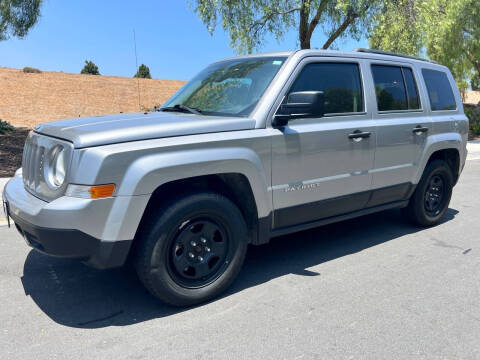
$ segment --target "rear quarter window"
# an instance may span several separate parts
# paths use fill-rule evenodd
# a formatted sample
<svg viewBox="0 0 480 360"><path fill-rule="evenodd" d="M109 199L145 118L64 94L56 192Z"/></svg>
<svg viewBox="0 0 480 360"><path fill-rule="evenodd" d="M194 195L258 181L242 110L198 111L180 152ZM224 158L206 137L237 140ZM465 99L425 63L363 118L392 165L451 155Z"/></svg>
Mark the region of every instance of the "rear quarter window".
<svg viewBox="0 0 480 360"><path fill-rule="evenodd" d="M434 70L422 69L422 74L426 85L432 111L449 110L455 110L457 107L454 96L453 91L447 76L445 72Z"/></svg>

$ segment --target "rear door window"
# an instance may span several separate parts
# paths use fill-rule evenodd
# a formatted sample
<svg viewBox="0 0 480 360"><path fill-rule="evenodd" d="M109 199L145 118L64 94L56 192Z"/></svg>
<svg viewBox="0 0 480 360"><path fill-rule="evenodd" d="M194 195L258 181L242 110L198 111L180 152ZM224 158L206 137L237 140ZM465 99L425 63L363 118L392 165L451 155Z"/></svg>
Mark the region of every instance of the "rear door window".
<svg viewBox="0 0 480 360"><path fill-rule="evenodd" d="M439 71L426 69L422 69L422 73L427 89L430 101L431 111L448 110L454 110L457 108L454 95L449 81L445 72Z"/></svg>
<svg viewBox="0 0 480 360"><path fill-rule="evenodd" d="M372 73L374 79L378 111L386 111L413 110L420 109L420 104L417 87L412 70L406 67L382 65L372 65Z"/></svg>
<svg viewBox="0 0 480 360"><path fill-rule="evenodd" d="M417 86L414 77L412 70L410 68L402 67L402 70L404 77L406 87L408 104L408 108L411 109L418 109L420 108L420 104Z"/></svg>

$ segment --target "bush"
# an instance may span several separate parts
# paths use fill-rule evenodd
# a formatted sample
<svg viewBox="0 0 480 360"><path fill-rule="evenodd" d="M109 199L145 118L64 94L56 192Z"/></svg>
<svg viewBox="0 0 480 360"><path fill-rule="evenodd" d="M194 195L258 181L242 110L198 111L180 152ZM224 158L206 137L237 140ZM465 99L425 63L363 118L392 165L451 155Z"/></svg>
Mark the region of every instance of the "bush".
<svg viewBox="0 0 480 360"><path fill-rule="evenodd" d="M14 129L14 127L9 123L0 119L0 134L3 134L7 132L15 130Z"/></svg>
<svg viewBox="0 0 480 360"><path fill-rule="evenodd" d="M470 133L476 135L476 136L480 136L480 122L473 122L475 123L470 123Z"/></svg>
<svg viewBox="0 0 480 360"><path fill-rule="evenodd" d="M149 67L143 64L141 64L137 72L134 76L134 78L146 78L151 79L151 75L150 72Z"/></svg>
<svg viewBox="0 0 480 360"><path fill-rule="evenodd" d="M480 136L480 106L465 106L465 113L469 119L470 129L470 134L478 136Z"/></svg>
<svg viewBox="0 0 480 360"><path fill-rule="evenodd" d="M99 71L98 66L91 61L85 60L85 65L83 69L81 70L81 74L100 75Z"/></svg>
<svg viewBox="0 0 480 360"><path fill-rule="evenodd" d="M24 67L23 70L24 73L41 73L41 71L39 69L31 67Z"/></svg>
<svg viewBox="0 0 480 360"><path fill-rule="evenodd" d="M471 78L471 83L470 81L471 89L474 91L480 91L480 74L477 74Z"/></svg>

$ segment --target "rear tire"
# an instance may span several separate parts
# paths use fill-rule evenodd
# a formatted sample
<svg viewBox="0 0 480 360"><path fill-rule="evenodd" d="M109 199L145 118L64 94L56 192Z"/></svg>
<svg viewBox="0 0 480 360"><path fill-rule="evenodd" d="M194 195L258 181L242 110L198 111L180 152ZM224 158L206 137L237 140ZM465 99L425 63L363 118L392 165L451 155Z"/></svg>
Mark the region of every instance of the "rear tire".
<svg viewBox="0 0 480 360"><path fill-rule="evenodd" d="M138 239L139 243L135 258L135 266L141 281L151 294L163 301L174 306L188 306L207 301L217 296L228 288L239 273L245 257L247 246L247 228L241 212L227 197L214 193L202 192L184 196L166 205L149 218Z"/></svg>
<svg viewBox="0 0 480 360"><path fill-rule="evenodd" d="M402 209L403 213L409 221L417 225L424 226L432 226L439 223L447 210L451 198L453 185L454 184L452 172L448 164L442 160L435 160L427 165L420 181L406 208Z"/></svg>

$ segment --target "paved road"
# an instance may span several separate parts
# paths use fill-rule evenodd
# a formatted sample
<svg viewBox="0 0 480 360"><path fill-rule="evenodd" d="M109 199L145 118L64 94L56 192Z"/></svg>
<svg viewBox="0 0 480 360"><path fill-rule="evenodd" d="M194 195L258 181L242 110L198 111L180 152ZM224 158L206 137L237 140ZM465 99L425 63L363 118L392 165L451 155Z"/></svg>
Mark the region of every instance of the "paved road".
<svg viewBox="0 0 480 360"><path fill-rule="evenodd" d="M174 309L157 302L143 290L132 273L124 269L99 272L72 261L46 257L30 250L12 229L0 227L0 359L54 359L58 358L95 359L150 359L417 359L480 359L480 160L468 161L460 182L454 191L453 200L443 223L431 229L420 229L404 223L396 210L349 221L278 239L267 245L249 250L245 266L233 288L224 297L208 304L185 310Z"/></svg>

